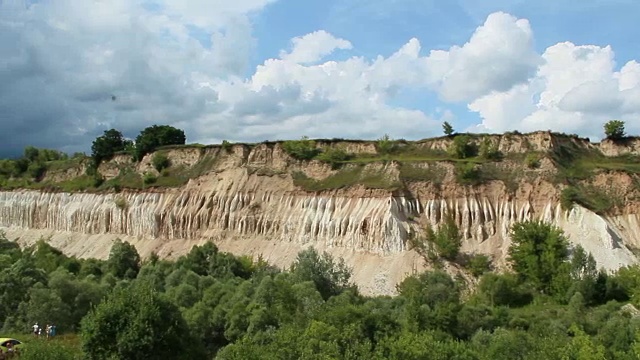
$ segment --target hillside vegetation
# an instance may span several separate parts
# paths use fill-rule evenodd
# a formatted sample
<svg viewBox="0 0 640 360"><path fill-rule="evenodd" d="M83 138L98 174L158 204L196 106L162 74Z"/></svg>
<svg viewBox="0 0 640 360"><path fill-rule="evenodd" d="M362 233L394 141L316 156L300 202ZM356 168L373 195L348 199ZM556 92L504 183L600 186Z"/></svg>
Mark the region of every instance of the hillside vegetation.
<svg viewBox="0 0 640 360"><path fill-rule="evenodd" d="M233 144L226 141L219 145L184 144L184 134L175 128L154 126L143 130L135 143L124 139L116 130L109 130L95 141L92 156L75 155L71 157L49 150L28 148L21 159L0 161L0 188L6 190L26 188L68 192L87 191L92 192L155 189L183 186L191 179L219 170L219 166L230 159L250 174L258 176L289 176L295 186L309 192L328 191L353 187L411 193L417 185L437 188L446 183L475 189L494 182L503 184L504 194L514 194L525 184L549 183L558 189L560 201L566 209L576 202L600 214L613 211L638 198L635 189L640 182L640 139L626 137L620 123L610 122L605 127L608 137L602 143L594 144L576 136L546 132L537 132L529 134L507 133L500 135L478 134L455 134L451 128L445 128L450 135L417 141L396 140L385 136L375 141L303 139L252 144ZM313 176L306 169L313 164L319 164L325 168L323 177ZM270 161L258 161L254 155L259 152L269 153ZM274 166L275 158L285 165Z"/></svg>
<svg viewBox="0 0 640 360"><path fill-rule="evenodd" d="M439 269L411 275L399 284L397 297L363 297L350 282L351 272L342 262L312 249L301 251L289 269L280 270L261 260L221 253L212 242L196 247L175 261L161 260L156 255L142 261L133 245L116 241L107 260L81 259L66 256L42 240L23 250L0 234L0 328L26 341L22 359L117 359L316 359L636 359L640 354L640 313L635 306L640 305L640 267L626 267L612 274L597 270L593 257L579 247L570 249L562 231L548 224L530 221L513 225L510 258L513 271L495 275L486 265L472 267L476 281L454 278ZM455 254L457 229L452 225L426 232L417 242L445 260ZM45 342L24 335L33 323L55 324L63 337Z"/></svg>

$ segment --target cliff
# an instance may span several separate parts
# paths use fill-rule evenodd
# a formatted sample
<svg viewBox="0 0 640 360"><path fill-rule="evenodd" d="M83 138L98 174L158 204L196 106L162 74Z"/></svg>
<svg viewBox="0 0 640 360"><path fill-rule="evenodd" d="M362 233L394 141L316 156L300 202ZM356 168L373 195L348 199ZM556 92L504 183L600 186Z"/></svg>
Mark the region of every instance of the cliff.
<svg viewBox="0 0 640 360"><path fill-rule="evenodd" d="M612 269L637 262L632 250L640 247L640 231L636 177L633 166L638 147L635 142L591 144L588 140L541 132L526 135L476 136L470 141L479 146L483 142L502 154L500 161L454 160L442 152L451 146L452 138L431 139L412 143L398 142L396 151L380 156L374 142L319 141L315 144L323 149L340 148L358 156L336 166L316 160L300 161L289 156L280 143L200 147L177 147L160 150L172 161L170 169L159 172L151 166L153 154L133 164L127 156L118 156L98 169L107 181L102 187L81 192L67 193L56 186L77 179L78 171L49 172L41 182L44 190L24 189L0 192L0 227L22 244L30 244L42 236L49 237L53 245L72 255L103 258L107 256L112 242L116 237L132 242L143 256L154 252L165 257L174 257L188 252L193 245L212 240L223 250L239 254L260 255L278 266L288 266L302 248L312 246L344 258L354 269L354 279L365 294L392 294L403 277L426 266L424 260L409 246L408 234L418 232L428 223L436 226L448 214L453 214L464 236L463 252L490 254L498 267L504 267L509 243L509 229L514 222L534 218L552 222L563 229L572 243L581 245L593 254L600 266ZM561 205L569 187L583 192L572 198L577 204L565 211ZM585 168L589 164L589 176L560 175ZM584 191L602 200L595 202L581 201ZM158 177L153 183L145 185L141 175ZM536 154L534 165L528 154ZM119 184L136 184L128 189Z"/></svg>

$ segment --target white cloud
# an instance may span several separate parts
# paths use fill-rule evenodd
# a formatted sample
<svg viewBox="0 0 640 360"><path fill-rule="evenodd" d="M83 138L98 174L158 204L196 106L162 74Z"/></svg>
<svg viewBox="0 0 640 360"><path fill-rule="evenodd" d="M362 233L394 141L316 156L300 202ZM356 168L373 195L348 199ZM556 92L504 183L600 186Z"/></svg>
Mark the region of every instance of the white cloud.
<svg viewBox="0 0 640 360"><path fill-rule="evenodd" d="M579 46L569 42L563 42L549 47L542 55L544 62L538 69L536 76L531 78L527 83L504 92L494 92L481 97L470 103L469 109L479 113L483 120L482 125L486 128L498 131L517 129L528 131L544 129L577 133L595 138L600 138L602 123L609 119L616 118L629 120L628 128L638 130L637 117L640 113L640 66L636 61L631 61L624 65L620 71L615 71L614 54L612 48L589 45Z"/></svg>
<svg viewBox="0 0 640 360"><path fill-rule="evenodd" d="M320 30L301 37L292 38L293 49L289 53L281 51L280 56L282 59L296 63L304 64L317 62L337 49L352 49L352 45L349 41L335 37L331 34L323 30Z"/></svg>
<svg viewBox="0 0 640 360"><path fill-rule="evenodd" d="M534 49L534 36L528 21L503 13L491 14L465 44L423 54L419 39L411 39L393 54L374 58L352 57L342 61L322 60L337 50L352 50L352 43L322 30L291 39L292 49L280 52L280 58L266 59L247 79L243 75L255 51L251 17L274 0L242 0L218 2L165 0L154 7L139 1L63 0L27 6L0 2L0 54L0 109L0 124L4 129L0 136L4 148L21 148L28 144L58 147L66 150L87 149L92 139L108 127L116 127L133 137L142 127L157 123L168 123L185 128L189 142L211 142L223 139L247 141L290 138L302 136L376 138L387 132L394 137L416 138L440 133L438 122L455 118L443 105L428 113L391 104L403 89L434 92L445 102L463 102L483 120L473 128L488 131L552 129L591 135L599 133L603 119L615 117L632 120L640 114L640 64L632 60L617 71L612 48L559 43L538 54ZM639 125L628 123L629 130Z"/></svg>
<svg viewBox="0 0 640 360"><path fill-rule="evenodd" d="M455 46L447 51L438 50L432 51L426 61L429 74L428 81L439 93L444 100L451 101L457 101L474 99L493 90L506 91L516 84L526 81L535 71L540 61L539 55L535 53L533 46L533 36L529 22L525 19L520 19L508 14L499 12L490 15L482 26L477 29L468 42L461 47Z"/></svg>

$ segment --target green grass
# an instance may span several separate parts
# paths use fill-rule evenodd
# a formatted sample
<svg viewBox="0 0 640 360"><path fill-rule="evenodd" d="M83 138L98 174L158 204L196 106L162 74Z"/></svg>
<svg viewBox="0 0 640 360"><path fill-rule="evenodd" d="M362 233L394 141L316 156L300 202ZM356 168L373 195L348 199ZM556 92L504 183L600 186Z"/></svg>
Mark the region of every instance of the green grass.
<svg viewBox="0 0 640 360"><path fill-rule="evenodd" d="M566 210L570 209L574 204L578 204L598 214L604 214L624 204L624 200L622 196L618 194L611 188L604 188L591 185L571 185L562 190L560 202L562 207Z"/></svg>
<svg viewBox="0 0 640 360"><path fill-rule="evenodd" d="M68 170L74 168L80 168L83 162L90 158L72 158L64 160L59 160L46 162L47 171L63 171Z"/></svg>
<svg viewBox="0 0 640 360"><path fill-rule="evenodd" d="M37 338L30 334L3 334L2 336L18 339L24 344L19 356L15 359L28 360L78 360L83 358L80 339L78 335L74 334L69 334L59 335L48 341L44 336Z"/></svg>
<svg viewBox="0 0 640 360"><path fill-rule="evenodd" d="M340 189L352 186L360 185L370 189L381 189L394 190L400 188L400 182L389 178L383 174L366 171L363 166L357 166L344 169L324 179L317 180L307 177L303 172L296 172L292 174L294 185L298 186L307 191L319 191Z"/></svg>
<svg viewBox="0 0 640 360"><path fill-rule="evenodd" d="M402 162L400 165L400 179L406 182L429 182L438 185L442 184L446 176L446 169L438 166L432 163L426 166L419 166L414 162Z"/></svg>

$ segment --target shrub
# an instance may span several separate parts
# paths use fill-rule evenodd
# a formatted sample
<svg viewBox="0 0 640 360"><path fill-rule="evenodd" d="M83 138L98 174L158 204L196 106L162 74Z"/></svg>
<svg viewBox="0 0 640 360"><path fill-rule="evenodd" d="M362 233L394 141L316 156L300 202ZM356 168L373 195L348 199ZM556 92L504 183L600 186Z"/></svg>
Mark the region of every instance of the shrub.
<svg viewBox="0 0 640 360"><path fill-rule="evenodd" d="M489 256L482 254L475 254L470 256L466 264L467 268L474 277L479 277L485 273L491 271L492 264L491 263L491 259Z"/></svg>
<svg viewBox="0 0 640 360"><path fill-rule="evenodd" d="M480 170L475 164L471 163L464 163L456 166L456 178L459 183L465 185L476 185L482 183L482 178Z"/></svg>
<svg viewBox="0 0 640 360"><path fill-rule="evenodd" d="M451 261L455 260L458 256L462 240L462 236L453 216L448 215L435 233L433 240L439 255L444 258Z"/></svg>
<svg viewBox="0 0 640 360"><path fill-rule="evenodd" d="M30 164L28 168L28 172L31 177L37 181L39 181L45 173L47 169L46 165L43 163L39 162L35 162Z"/></svg>
<svg viewBox="0 0 640 360"><path fill-rule="evenodd" d="M170 165L170 161L166 154L164 153L158 153L153 156L152 161L151 161L154 168L159 172L160 172L164 169L169 167Z"/></svg>
<svg viewBox="0 0 640 360"><path fill-rule="evenodd" d="M457 258L461 246L462 236L456 223L454 217L448 214L440 226L435 231L429 224L425 229L424 233L420 236L413 235L409 237L409 244L411 248L420 254L425 260L437 263L439 256L447 260L453 261Z"/></svg>
<svg viewBox="0 0 640 360"><path fill-rule="evenodd" d="M157 177L154 175L150 173L145 173L143 177L143 181L145 185L147 185L155 183L157 181Z"/></svg>
<svg viewBox="0 0 640 360"><path fill-rule="evenodd" d="M226 152L230 152L232 147L232 145L229 141L225 140L223 140L221 146L222 149Z"/></svg>
<svg viewBox="0 0 640 360"><path fill-rule="evenodd" d="M348 153L344 149L338 148L330 148L317 156L317 159L323 162L330 164L334 170L340 167L341 163L350 159L354 156Z"/></svg>
<svg viewBox="0 0 640 360"><path fill-rule="evenodd" d="M396 151L397 149L397 141L392 140L389 136L390 135L385 134L382 138L378 139L376 143L376 148L379 154L387 155L392 153Z"/></svg>
<svg viewBox="0 0 640 360"><path fill-rule="evenodd" d="M117 208L121 210L125 210L128 206L128 203L126 199L122 196L119 196L114 199L114 202Z"/></svg>
<svg viewBox="0 0 640 360"><path fill-rule="evenodd" d="M572 186L569 186L562 190L560 197L560 203L563 210L571 210L579 197L579 194L576 188Z"/></svg>
<svg viewBox="0 0 640 360"><path fill-rule="evenodd" d="M480 146L479 154L482 158L487 160L498 161L502 159L502 153L498 149L497 144L492 143L488 138L484 138Z"/></svg>
<svg viewBox="0 0 640 360"><path fill-rule="evenodd" d="M310 160L316 157L320 153L320 149L317 148L315 141L311 140L310 141L308 137L304 136L299 140L292 140L284 141L282 145L283 150L289 154L292 158L299 160Z"/></svg>
<svg viewBox="0 0 640 360"><path fill-rule="evenodd" d="M525 158L525 163L527 167L531 169L538 168L540 167L540 160L541 160L539 155L535 153L529 153Z"/></svg>
<svg viewBox="0 0 640 360"><path fill-rule="evenodd" d="M475 144L471 143L469 135L457 135L449 147L448 152L450 156L460 159L463 159L473 157L477 155L477 149Z"/></svg>

